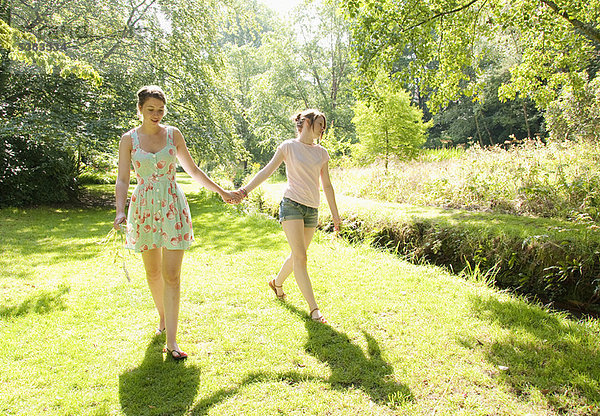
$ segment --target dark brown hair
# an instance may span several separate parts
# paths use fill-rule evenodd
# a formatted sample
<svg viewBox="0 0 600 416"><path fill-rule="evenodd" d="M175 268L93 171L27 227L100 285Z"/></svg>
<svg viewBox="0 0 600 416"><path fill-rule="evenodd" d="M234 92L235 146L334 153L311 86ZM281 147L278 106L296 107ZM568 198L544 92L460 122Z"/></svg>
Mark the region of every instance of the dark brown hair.
<svg viewBox="0 0 600 416"><path fill-rule="evenodd" d="M159 86L153 85L143 86L137 93L138 101L138 108L141 109L146 101L150 98L155 98L161 100L166 106L166 96L163 90Z"/></svg>
<svg viewBox="0 0 600 416"><path fill-rule="evenodd" d="M307 109L295 115L292 119L296 126L298 133L300 133L305 120L308 120L310 126L313 126L315 120L320 116L322 116L324 120L324 128L328 127L327 126L327 121L325 115L320 111L316 109ZM320 142L321 137L319 137Z"/></svg>

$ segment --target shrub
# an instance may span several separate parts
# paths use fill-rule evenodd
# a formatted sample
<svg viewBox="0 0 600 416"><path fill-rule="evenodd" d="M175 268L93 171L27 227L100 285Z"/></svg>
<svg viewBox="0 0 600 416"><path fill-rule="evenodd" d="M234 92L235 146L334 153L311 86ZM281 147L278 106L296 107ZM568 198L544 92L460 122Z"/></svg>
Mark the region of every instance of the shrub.
<svg viewBox="0 0 600 416"><path fill-rule="evenodd" d="M72 154L56 145L34 140L27 136L4 136L2 140L2 152L0 156L0 207L9 206L22 206L73 201L77 199L79 189L75 180L76 172L76 160Z"/></svg>
<svg viewBox="0 0 600 416"><path fill-rule="evenodd" d="M331 174L335 189L352 196L424 206L437 206L510 213L515 214L567 218L585 214L596 220L600 219L600 144L588 142L550 142L528 141L506 149L499 146L488 148L473 147L465 151L450 152L444 155L439 151L425 152L416 160L408 162L396 162L387 170L378 163L367 166L332 170Z"/></svg>
<svg viewBox="0 0 600 416"><path fill-rule="evenodd" d="M546 114L546 119L549 131L552 137L558 139L592 140L597 142L600 138L600 78L597 77L590 81L586 81L581 90L575 91L571 88L565 87L557 99L549 105Z"/></svg>

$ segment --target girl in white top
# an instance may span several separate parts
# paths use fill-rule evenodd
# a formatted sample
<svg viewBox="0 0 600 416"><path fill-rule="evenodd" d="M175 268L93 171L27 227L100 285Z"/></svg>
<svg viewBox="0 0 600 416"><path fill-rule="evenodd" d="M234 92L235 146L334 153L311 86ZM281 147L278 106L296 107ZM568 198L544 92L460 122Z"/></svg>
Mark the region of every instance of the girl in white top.
<svg viewBox="0 0 600 416"><path fill-rule="evenodd" d="M293 272L300 290L309 305L311 318L317 322L328 323L317 306L307 268L307 250L315 232L317 223L317 210L320 202L319 177L322 183L324 192L333 217L335 232L339 231L340 221L333 188L329 175L328 164L329 156L326 150L315 141L321 139L326 126L326 118L319 110L310 109L297 114L293 119L297 127L298 137L284 141L278 148L270 162L245 186L237 191L240 197L244 197L273 174L283 161L286 165L287 185L280 205L279 218L292 252L284 262L277 276L268 283L279 299L283 300L286 296L282 289L284 281Z"/></svg>

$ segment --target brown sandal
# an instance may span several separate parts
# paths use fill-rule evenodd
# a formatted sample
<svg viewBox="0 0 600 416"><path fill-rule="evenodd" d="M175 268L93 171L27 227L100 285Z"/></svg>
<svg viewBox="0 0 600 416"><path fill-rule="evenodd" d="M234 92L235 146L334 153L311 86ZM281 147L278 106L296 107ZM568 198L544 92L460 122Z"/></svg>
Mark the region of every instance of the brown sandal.
<svg viewBox="0 0 600 416"><path fill-rule="evenodd" d="M269 287L273 290L279 300L286 300L284 299L288 296L283 292L283 290L281 295L279 295L277 289L282 289L282 284L281 286L277 286L275 283L275 279L272 279L272 280L268 282Z"/></svg>
<svg viewBox="0 0 600 416"><path fill-rule="evenodd" d="M313 312L319 310L319 308L315 308L310 312L310 316L313 321L324 324L328 324L328 322L324 316L322 314L320 317L316 318L313 317Z"/></svg>

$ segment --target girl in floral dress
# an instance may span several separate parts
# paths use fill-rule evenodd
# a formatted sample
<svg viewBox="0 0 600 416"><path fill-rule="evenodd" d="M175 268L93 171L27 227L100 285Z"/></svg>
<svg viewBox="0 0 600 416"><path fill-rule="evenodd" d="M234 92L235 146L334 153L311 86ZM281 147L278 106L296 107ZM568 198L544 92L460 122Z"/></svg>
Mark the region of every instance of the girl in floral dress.
<svg viewBox="0 0 600 416"><path fill-rule="evenodd" d="M194 240L189 205L175 178L177 160L188 174L196 181L208 189L218 193L227 202L237 202L237 196L224 190L207 176L194 162L189 153L183 136L177 128L160 124L166 113L166 97L161 88L156 86L145 86L138 91L138 111L142 125L122 135L119 147L118 175L115 192L116 198L116 216L114 222L115 229L126 221L126 247L142 253L147 279L160 320L157 334L166 330L167 352L176 360L187 358L187 354L178 347L176 340L180 298L180 274L184 250L188 248ZM125 210L132 162L137 178L137 184L131 198L127 216Z"/></svg>

